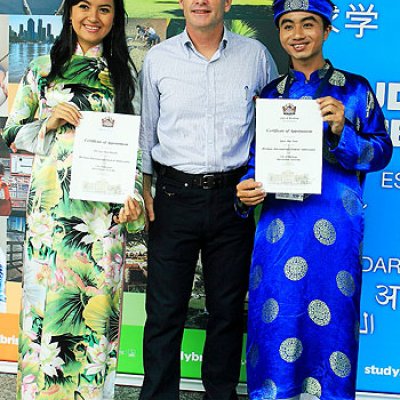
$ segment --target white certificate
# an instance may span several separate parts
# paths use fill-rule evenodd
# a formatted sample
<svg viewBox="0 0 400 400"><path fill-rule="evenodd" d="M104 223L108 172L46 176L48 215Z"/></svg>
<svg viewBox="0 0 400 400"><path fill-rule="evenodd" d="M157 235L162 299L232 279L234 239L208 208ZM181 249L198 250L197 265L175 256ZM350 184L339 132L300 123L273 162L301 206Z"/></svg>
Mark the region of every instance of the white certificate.
<svg viewBox="0 0 400 400"><path fill-rule="evenodd" d="M255 169L256 181L261 182L265 191L271 193L304 194L302 193L321 194L323 122L319 106L315 100L271 99L257 99L256 106L256 142Z"/></svg>
<svg viewBox="0 0 400 400"><path fill-rule="evenodd" d="M82 118L75 132L70 190L70 197L76 199L117 203L123 203L129 195L134 194L140 117L131 115L99 112L81 112Z"/></svg>

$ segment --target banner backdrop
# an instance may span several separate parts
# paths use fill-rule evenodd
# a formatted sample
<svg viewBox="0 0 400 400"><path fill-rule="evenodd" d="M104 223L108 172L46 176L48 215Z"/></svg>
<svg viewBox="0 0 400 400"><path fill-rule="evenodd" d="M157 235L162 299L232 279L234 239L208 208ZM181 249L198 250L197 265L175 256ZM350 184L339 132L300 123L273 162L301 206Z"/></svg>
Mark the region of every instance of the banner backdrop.
<svg viewBox="0 0 400 400"><path fill-rule="evenodd" d="M358 389L365 391L376 391L392 393L400 393L400 314L399 294L400 288L400 232L397 225L400 220L400 158L400 75L399 71L400 53L394 50L395 30L400 9L400 2L383 0L355 2L347 0L336 0L337 11L334 23L335 31L327 42L325 51L335 66L361 74L368 78L383 109L395 148L392 160L386 169L368 176L364 199L366 206L365 212L366 222L363 263L363 282L360 329L360 354L358 370Z"/></svg>
<svg viewBox="0 0 400 400"><path fill-rule="evenodd" d="M359 391L400 393L400 327L397 295L400 290L400 234L395 221L400 221L399 198L400 181L399 151L396 147L391 164L383 171L368 176L365 194L366 228L364 246L363 269L364 274L360 329L360 355L357 386ZM347 0L335 0L337 7L334 20L334 29L325 47L325 54L336 67L364 75L371 83L383 108L394 145L400 147L400 79L398 71L400 55L395 44L398 36L395 21L400 13L400 2L391 2L387 0L354 2ZM0 216L0 283L7 281L5 285L0 285L0 361L15 361L17 357L18 328L17 323L21 292L22 258L26 200L32 156L23 154L11 155L5 145L0 143L0 161L5 167L5 175L0 177L8 185L8 198L12 206L10 215ZM0 71L6 71L5 80L8 84L8 98L0 88L0 127L4 124L23 71L32 58L48 52L61 26L60 16L56 16L61 0L27 0L15 2L0 0ZM146 234L140 233L129 237L127 249L127 263L124 278L125 288L119 364L119 373L142 374L142 340L145 317L144 304L147 271ZM127 39L131 56L140 71L147 50L159 42L182 31L185 25L177 1L161 3L155 0L124 0L128 13ZM272 17L271 0L233 0L233 8L227 16L227 26L234 31L258 39L268 46L274 57L282 74L287 70L287 57L281 49ZM207 314L204 298L204 286L200 263L196 272L181 354L182 377L199 379ZM245 354L243 350L241 381L245 382Z"/></svg>

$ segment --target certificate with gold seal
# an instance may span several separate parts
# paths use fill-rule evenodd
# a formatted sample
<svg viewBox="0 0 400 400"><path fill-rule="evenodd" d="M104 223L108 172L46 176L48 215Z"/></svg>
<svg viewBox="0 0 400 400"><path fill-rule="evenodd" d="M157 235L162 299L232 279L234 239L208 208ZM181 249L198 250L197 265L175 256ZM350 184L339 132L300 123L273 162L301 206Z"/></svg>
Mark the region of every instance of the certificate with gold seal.
<svg viewBox="0 0 400 400"><path fill-rule="evenodd" d="M323 122L319 106L315 100L303 99L299 100L289 99L256 99L256 140L255 173L256 181L261 182L264 190L268 193L293 194L321 194L322 166Z"/></svg>
<svg viewBox="0 0 400 400"><path fill-rule="evenodd" d="M111 113L93 112L81 112L82 116L81 123L76 127L71 174L70 197L76 199L116 203L123 203L128 195L132 196L134 192L136 171L140 117L131 115Z"/></svg>

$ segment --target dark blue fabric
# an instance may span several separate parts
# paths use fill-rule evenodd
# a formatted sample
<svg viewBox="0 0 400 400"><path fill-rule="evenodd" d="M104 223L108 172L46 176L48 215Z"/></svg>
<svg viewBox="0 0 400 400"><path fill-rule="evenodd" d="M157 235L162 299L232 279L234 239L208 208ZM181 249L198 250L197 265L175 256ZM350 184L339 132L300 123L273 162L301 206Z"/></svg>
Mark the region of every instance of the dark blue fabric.
<svg viewBox="0 0 400 400"><path fill-rule="evenodd" d="M327 124L324 125L324 147L322 195L308 195L303 202L276 199L274 194L267 194L257 228L250 276L247 357L248 389L251 400L272 399L288 399L306 393L304 399L339 400L354 400L358 349L359 323L359 306L361 286L361 257L364 223L362 195L365 173L384 168L391 159L392 145L385 128L384 117L370 86L364 78L343 71L335 70L322 96L333 96L345 105L346 122L341 138L332 134ZM293 78L288 98L312 98L326 72L325 68L315 72L307 83L303 74L293 71L286 77L274 81L263 90L261 97L270 98L281 97L286 79ZM254 177L254 145L249 170L245 178Z"/></svg>
<svg viewBox="0 0 400 400"><path fill-rule="evenodd" d="M328 21L332 21L332 16L334 9L332 3L326 0L275 0L273 5L274 13L274 22L278 25L279 18L284 14L289 12L296 11L301 11L315 13L326 19Z"/></svg>

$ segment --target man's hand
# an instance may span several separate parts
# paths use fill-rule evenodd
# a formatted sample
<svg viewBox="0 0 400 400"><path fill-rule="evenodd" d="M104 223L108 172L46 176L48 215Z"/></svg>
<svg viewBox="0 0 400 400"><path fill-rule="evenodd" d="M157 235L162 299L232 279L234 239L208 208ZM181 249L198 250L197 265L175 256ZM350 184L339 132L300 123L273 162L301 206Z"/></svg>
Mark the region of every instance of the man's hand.
<svg viewBox="0 0 400 400"><path fill-rule="evenodd" d="M341 135L344 128L345 120L345 108L342 102L330 96L317 99L317 103L319 104L323 120L329 123L332 133L339 136Z"/></svg>
<svg viewBox="0 0 400 400"><path fill-rule="evenodd" d="M153 197L151 192L152 180L152 175L147 174L143 174L143 198L145 203L145 207L147 216L147 221L152 222L155 220L155 217L153 205L154 204Z"/></svg>
<svg viewBox="0 0 400 400"><path fill-rule="evenodd" d="M247 206L254 206L262 203L266 195L265 191L262 188L262 184L259 182L255 182L254 179L248 179L241 182L236 186L237 192L237 196L241 202Z"/></svg>

